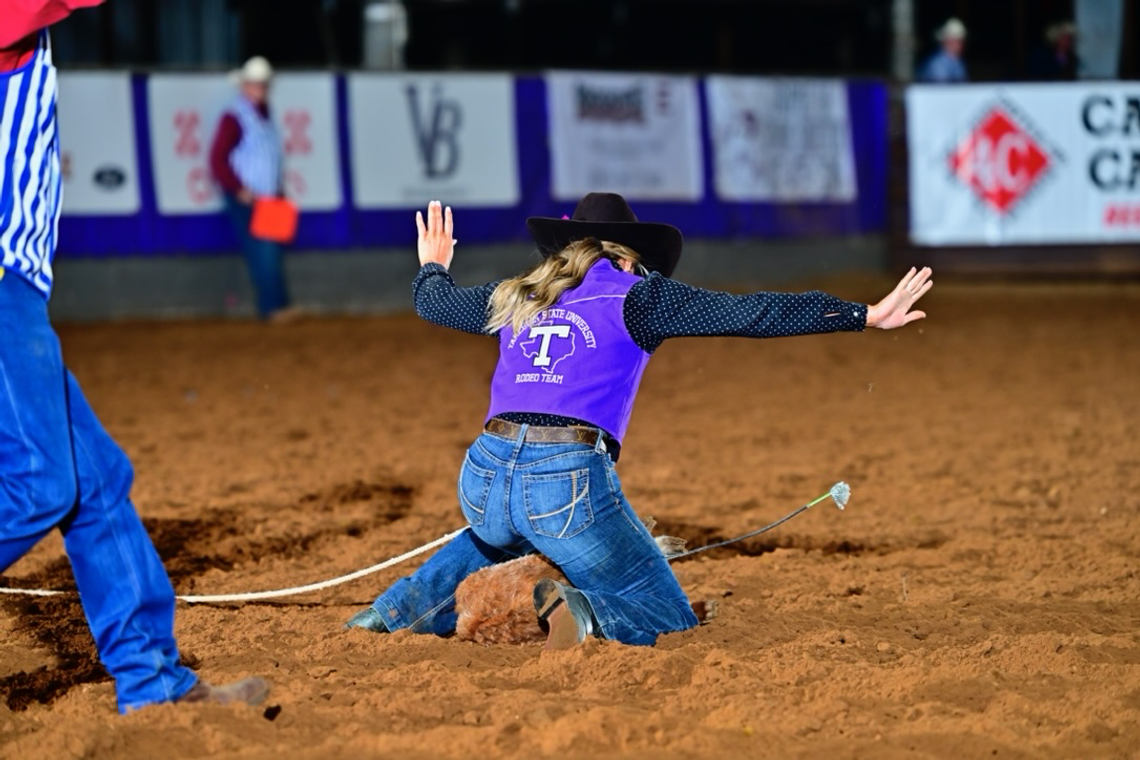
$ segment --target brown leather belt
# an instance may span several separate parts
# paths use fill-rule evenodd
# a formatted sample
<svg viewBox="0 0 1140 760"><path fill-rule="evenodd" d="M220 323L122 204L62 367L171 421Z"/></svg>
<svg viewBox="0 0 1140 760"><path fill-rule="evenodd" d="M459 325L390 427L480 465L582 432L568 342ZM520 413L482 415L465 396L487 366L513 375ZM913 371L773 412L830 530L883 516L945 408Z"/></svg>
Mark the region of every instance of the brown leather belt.
<svg viewBox="0 0 1140 760"><path fill-rule="evenodd" d="M616 441L596 428L577 426L556 427L528 425L524 441L536 443L578 443L596 447L600 436L607 451L616 452L619 448ZM504 438L516 439L522 430L523 425L495 417L485 424L485 431Z"/></svg>

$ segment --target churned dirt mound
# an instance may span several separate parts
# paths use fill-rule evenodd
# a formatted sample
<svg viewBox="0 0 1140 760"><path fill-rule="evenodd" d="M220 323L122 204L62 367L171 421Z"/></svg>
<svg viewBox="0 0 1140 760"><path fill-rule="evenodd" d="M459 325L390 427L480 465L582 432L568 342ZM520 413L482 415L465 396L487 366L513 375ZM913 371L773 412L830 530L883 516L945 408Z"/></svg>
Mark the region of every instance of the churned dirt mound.
<svg viewBox="0 0 1140 760"><path fill-rule="evenodd" d="M703 628L664 637L652 650L593 640L574 652L544 653L536 646L485 646L403 633L386 636L342 629L343 621L415 563L318 594L264 604L179 606L177 628L185 659L211 681L263 674L276 685L265 709L159 706L122 718L75 599L0 598L0 757L507 757L555 754L569 757L804 756L1132 757L1140 755L1140 370L1140 289L1135 286L967 286L941 283L925 305L932 318L903 332L760 341L713 339L668 342L650 364L619 469L633 506L694 546L732 537L775 519L845 479L854 489L845 513L824 503L771 533L676 563L677 575L695 598L720 599L720 616ZM135 500L180 593L242 592L303 584L360 569L458 528L455 479L464 449L480 429L495 342L400 318L317 320L282 329L235 323L79 326L61 329L66 355L96 409L137 466ZM0 580L8 586L74 588L58 536L51 536ZM885 283L866 281L833 286L838 295L869 298Z"/></svg>

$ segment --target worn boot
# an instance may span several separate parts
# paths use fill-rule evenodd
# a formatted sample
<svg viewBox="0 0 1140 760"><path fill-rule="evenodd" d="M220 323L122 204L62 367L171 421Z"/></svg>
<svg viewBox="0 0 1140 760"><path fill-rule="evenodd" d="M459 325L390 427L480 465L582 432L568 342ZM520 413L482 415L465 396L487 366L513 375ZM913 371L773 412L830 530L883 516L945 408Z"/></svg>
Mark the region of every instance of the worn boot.
<svg viewBox="0 0 1140 760"><path fill-rule="evenodd" d="M552 650L568 649L584 641L595 629L593 614L588 601L580 591L551 579L542 579L536 585L533 593L534 607L541 621L545 621L549 627L548 638L544 648Z"/></svg>
<svg viewBox="0 0 1140 760"><path fill-rule="evenodd" d="M345 629L359 628L371 631L377 633L389 633L390 631L384 622L383 617L379 611L372 607L368 607L352 616L345 625Z"/></svg>
<svg viewBox="0 0 1140 760"><path fill-rule="evenodd" d="M248 677L235 682L219 686L212 686L200 680L185 694L175 701L179 703L205 703L225 705L242 703L251 706L256 706L262 703L268 695L270 688L269 682L259 677Z"/></svg>

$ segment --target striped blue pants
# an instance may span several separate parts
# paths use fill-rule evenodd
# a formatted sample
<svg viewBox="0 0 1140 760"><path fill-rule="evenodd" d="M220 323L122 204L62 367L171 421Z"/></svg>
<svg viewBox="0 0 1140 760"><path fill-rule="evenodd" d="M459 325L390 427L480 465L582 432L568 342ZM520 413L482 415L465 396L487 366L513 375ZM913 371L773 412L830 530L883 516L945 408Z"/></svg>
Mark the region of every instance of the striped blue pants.
<svg viewBox="0 0 1140 760"><path fill-rule="evenodd" d="M102 662L114 679L120 712L179 697L193 686L197 677L181 664L173 635L174 603L173 589L153 545L128 497L134 473L126 456L101 426L73 376L64 366L57 336L49 323L46 299L17 273L0 269L0 573L7 569L53 528L60 527L88 622Z"/></svg>

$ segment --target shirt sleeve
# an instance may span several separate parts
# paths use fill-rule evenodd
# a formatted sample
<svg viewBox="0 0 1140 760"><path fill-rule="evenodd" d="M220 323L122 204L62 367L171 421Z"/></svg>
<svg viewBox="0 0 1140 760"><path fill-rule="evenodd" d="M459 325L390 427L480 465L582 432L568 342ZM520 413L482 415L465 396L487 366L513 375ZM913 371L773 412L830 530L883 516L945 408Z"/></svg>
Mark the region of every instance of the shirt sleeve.
<svg viewBox="0 0 1140 760"><path fill-rule="evenodd" d="M413 283L413 297L416 313L425 320L435 324L469 333L486 335L489 302L498 282L475 287L458 287L445 267L430 262L421 268Z"/></svg>
<svg viewBox="0 0 1140 760"><path fill-rule="evenodd" d="M64 19L75 9L102 4L103 0L0 0L0 51L12 47L34 33Z"/></svg>
<svg viewBox="0 0 1140 760"><path fill-rule="evenodd" d="M226 192L236 195L242 188L242 183L233 170L229 160L230 154L241 140L242 132L240 124L232 114L226 113L220 119L211 147L209 157L209 164L213 177Z"/></svg>
<svg viewBox="0 0 1140 760"><path fill-rule="evenodd" d="M623 314L627 329L638 346L652 354L664 340L675 337L728 336L763 338L864 330L866 323L867 305L848 302L819 291L798 294L762 292L743 295L700 289L655 273L634 285L627 294Z"/></svg>

